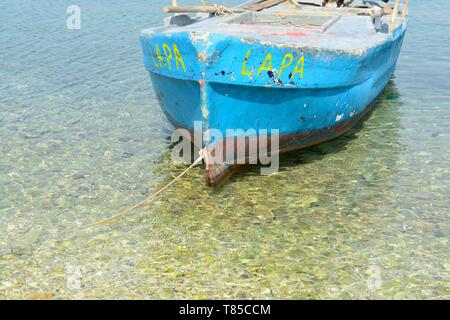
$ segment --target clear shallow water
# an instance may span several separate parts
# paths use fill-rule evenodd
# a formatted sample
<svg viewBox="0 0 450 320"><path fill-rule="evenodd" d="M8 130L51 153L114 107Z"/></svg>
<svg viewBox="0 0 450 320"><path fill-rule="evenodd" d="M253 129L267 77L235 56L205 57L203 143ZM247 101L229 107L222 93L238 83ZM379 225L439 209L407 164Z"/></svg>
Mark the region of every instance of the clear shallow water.
<svg viewBox="0 0 450 320"><path fill-rule="evenodd" d="M255 168L237 174L222 188L213 190L203 186L203 169L197 168L156 202L113 224L85 230L81 226L113 214L150 194L185 168L169 162L169 126L160 110L143 66L138 37L140 29L157 24L162 20L159 1L75 1L82 9L82 30L66 30L66 8L74 1L0 2L0 298L204 298L448 298L450 293L449 271L450 119L450 12L446 1L413 1L410 26L395 76L371 116L354 130L341 139L283 157L281 171L271 177L261 177Z"/></svg>

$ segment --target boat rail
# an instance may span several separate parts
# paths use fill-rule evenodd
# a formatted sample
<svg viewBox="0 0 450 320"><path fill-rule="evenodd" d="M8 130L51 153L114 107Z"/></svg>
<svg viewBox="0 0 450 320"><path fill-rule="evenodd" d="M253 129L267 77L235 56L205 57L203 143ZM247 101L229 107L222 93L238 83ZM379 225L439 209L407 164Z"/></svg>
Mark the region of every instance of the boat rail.
<svg viewBox="0 0 450 320"><path fill-rule="evenodd" d="M206 0L200 0L201 4L200 6L178 6L178 0L172 0L172 6L167 6L163 8L163 12L176 14L185 13L208 13L220 16L230 14L250 12L255 11L257 12L284 2L295 3L296 11L291 10L277 11L277 14L282 14L286 15L294 13L316 14L320 14L320 12L304 9L306 3L301 1L293 0L275 0L251 1L242 6L228 8L224 6L215 4L210 5L206 5ZM391 20L389 26L390 32L393 32L397 26L399 17L403 19L407 18L409 14L409 0L395 0L394 6L390 8L388 7L383 8L375 6L363 8L359 8L349 7L354 10L346 10L345 7L335 11L335 14L342 15L366 15L377 18L387 15L391 15Z"/></svg>
<svg viewBox="0 0 450 320"><path fill-rule="evenodd" d="M397 25L398 17L400 10L400 2L402 2L401 18L405 19L408 17L409 13L409 0L395 0L395 2L393 10L391 17L390 29L390 33L394 31Z"/></svg>

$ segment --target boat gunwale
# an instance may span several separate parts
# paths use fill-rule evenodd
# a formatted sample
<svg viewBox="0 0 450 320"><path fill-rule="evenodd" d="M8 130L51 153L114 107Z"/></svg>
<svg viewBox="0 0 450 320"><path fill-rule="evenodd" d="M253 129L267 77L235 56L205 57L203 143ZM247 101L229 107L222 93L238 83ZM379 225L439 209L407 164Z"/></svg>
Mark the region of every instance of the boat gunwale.
<svg viewBox="0 0 450 320"><path fill-rule="evenodd" d="M385 37L376 41L369 46L365 47L349 49L324 47L317 44L294 42L285 43L287 37L275 36L271 40L262 39L258 39L258 33L254 31L255 37L252 37L246 34L245 36L239 36L238 31L232 32L210 32L201 30L197 30L190 28L192 25L181 27L174 27L172 26L148 28L141 31L141 37L148 39L153 35L157 34L169 37L171 37L175 34L188 33L192 36L201 35L213 35L227 37L234 37L239 38L242 43L254 43L258 42L261 46L269 46L282 49L289 48L295 50L299 49L311 51L317 51L354 56L361 56L370 49L380 46L402 35L398 33L405 33L407 29L409 18L398 17L396 25L394 29L388 32L384 33ZM303 28L295 28L295 30L304 31L306 30L320 33L315 30ZM326 31L320 36L327 36ZM341 37L345 40L344 36Z"/></svg>

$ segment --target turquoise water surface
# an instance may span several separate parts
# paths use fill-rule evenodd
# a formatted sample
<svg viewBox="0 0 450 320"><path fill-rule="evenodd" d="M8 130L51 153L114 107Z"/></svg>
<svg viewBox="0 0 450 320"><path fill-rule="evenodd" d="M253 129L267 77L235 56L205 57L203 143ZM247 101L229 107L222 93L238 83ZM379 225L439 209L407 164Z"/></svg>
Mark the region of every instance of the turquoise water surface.
<svg viewBox="0 0 450 320"><path fill-rule="evenodd" d="M112 0L36 1L2 0L0 7L0 298L53 298L57 299L122 298L257 298L261 299L300 298L340 299L413 298L437 299L450 297L450 201L450 12L447 1L412 1L410 25L396 73L373 113L355 129L338 140L282 157L280 173L263 178L256 168L240 172L220 189L209 189L204 184L203 168L198 167L153 203L112 224L86 229L84 225L110 216L148 196L186 168L170 162L170 126L160 110L144 66L139 40L139 30L162 23L161 2L153 0ZM73 3L81 7L81 30L67 30L67 7ZM222 1L230 5L240 1Z"/></svg>

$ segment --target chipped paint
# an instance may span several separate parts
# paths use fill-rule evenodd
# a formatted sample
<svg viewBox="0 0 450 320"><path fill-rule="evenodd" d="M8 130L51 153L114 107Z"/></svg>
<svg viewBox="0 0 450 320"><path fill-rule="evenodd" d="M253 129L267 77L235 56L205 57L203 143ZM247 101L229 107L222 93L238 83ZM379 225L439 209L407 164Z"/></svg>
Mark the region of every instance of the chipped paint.
<svg viewBox="0 0 450 320"><path fill-rule="evenodd" d="M206 63L208 61L206 53L204 52L199 51L197 54L197 58L199 62L203 62Z"/></svg>
<svg viewBox="0 0 450 320"><path fill-rule="evenodd" d="M200 41L207 41L211 34L208 32L201 32L195 31L190 33L191 39L193 44L195 44Z"/></svg>
<svg viewBox="0 0 450 320"><path fill-rule="evenodd" d="M244 43L248 44L252 44L256 42L256 39L254 38L241 38L241 42Z"/></svg>

